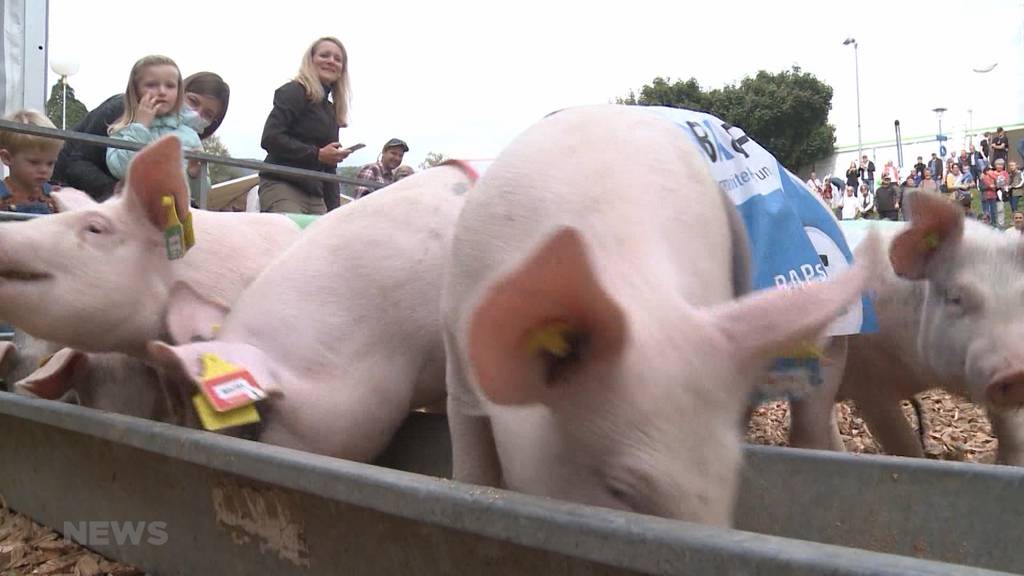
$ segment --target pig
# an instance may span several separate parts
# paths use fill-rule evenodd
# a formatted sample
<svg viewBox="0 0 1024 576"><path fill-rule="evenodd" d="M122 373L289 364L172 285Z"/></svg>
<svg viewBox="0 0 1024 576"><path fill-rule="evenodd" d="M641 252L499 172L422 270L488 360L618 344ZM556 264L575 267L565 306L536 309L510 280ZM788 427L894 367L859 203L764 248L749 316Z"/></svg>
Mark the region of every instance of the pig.
<svg viewBox="0 0 1024 576"><path fill-rule="evenodd" d="M38 340L26 342L22 339L22 347L13 352L17 357L9 379L14 382L12 391L20 395L67 402L106 411L175 424L183 424L184 409L179 399L169 396L156 371L141 360L119 353L87 353L65 347L50 354L51 344ZM31 373L23 374L25 369L30 369Z"/></svg>
<svg viewBox="0 0 1024 576"><path fill-rule="evenodd" d="M167 322L172 341L190 343L173 346L155 340L149 347L150 361L162 370L168 380L181 386L185 396L192 396L203 378L201 357L208 352L249 372L270 397L260 404L266 414L258 439L262 442L355 461L370 461L380 453L412 409L444 400L444 354L439 307L443 259L449 249L454 223L471 180L468 172L453 166L442 166L408 177L356 202L342 206L313 223L295 243L244 291L229 311L221 309L181 282L172 289ZM212 323L222 323L215 340L194 339Z"/></svg>
<svg viewBox="0 0 1024 576"><path fill-rule="evenodd" d="M161 338L165 331L162 320L171 284L185 280L207 298L227 307L272 259L298 238L301 229L286 216L269 214L219 213L190 209L183 169L158 168L152 158L169 153L180 155L180 143L170 135L139 152L129 168L122 194L118 199L95 205L78 191L61 191L57 197L67 211L26 222L0 224L0 317L33 336L87 352L120 352L142 358L148 341ZM185 256L168 264L164 239L168 215L160 200L165 196L173 196L177 217L182 220L192 211L196 244Z"/></svg>
<svg viewBox="0 0 1024 576"><path fill-rule="evenodd" d="M1024 399L1024 325L1019 316L1024 268L1024 243L976 221L965 221L962 209L933 194L918 193L908 198L911 221L905 229L887 231L884 242L858 246L856 253L863 258L873 251L889 259L877 282L876 310L879 322L879 332L851 338L839 399L853 399L876 437L888 454L923 457L921 441L913 432L900 407L900 401L930 388L942 388L986 406L999 442L998 462L1024 466L1024 436L1019 409Z"/></svg>
<svg viewBox="0 0 1024 576"><path fill-rule="evenodd" d="M721 192L695 145L673 124L640 108L597 106L562 110L535 124L505 148L472 190L457 223L442 298L454 479L577 502L723 526L730 524L741 456L741 420L750 394L774 355L822 333L828 323L860 296L865 276L861 263L833 279L793 290L766 290L735 298L750 283L746 233L730 200Z"/></svg>

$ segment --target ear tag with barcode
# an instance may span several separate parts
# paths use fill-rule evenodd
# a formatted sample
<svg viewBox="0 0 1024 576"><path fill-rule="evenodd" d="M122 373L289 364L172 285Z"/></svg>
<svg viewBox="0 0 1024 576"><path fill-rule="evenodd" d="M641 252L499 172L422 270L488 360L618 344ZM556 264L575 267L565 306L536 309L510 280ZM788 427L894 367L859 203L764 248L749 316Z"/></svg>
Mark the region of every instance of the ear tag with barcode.
<svg viewBox="0 0 1024 576"><path fill-rule="evenodd" d="M224 413L241 407L250 405L267 397L265 390L258 384L253 376L245 369L229 362L212 353L204 353L202 357L203 369L200 387L203 394L215 411L220 413Z"/></svg>

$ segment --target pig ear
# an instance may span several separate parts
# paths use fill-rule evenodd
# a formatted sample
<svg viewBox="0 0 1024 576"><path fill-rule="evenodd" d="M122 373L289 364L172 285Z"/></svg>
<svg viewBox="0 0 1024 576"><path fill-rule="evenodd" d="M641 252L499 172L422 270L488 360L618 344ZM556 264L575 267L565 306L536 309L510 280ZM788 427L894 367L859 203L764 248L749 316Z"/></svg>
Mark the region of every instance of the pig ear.
<svg viewBox="0 0 1024 576"><path fill-rule="evenodd" d="M735 352L736 358L751 358L757 363L781 354L798 346L813 341L850 305L860 298L869 274L878 269L879 235L873 231L864 242L876 244L876 249L866 251L866 255L851 268L832 279L793 289L768 289L759 291L734 301L710 308L711 321L726 338L728 347Z"/></svg>
<svg viewBox="0 0 1024 576"><path fill-rule="evenodd" d="M488 289L470 319L468 342L469 359L481 389L490 400L499 404L515 404L541 402L551 398L551 389L558 377L582 362L596 362L616 356L622 349L626 334L625 320L621 309L601 287L590 263L580 233L567 227L556 233L517 269Z"/></svg>
<svg viewBox="0 0 1024 576"><path fill-rule="evenodd" d="M70 348L63 348L53 355L48 361L35 371L15 384L15 388L18 392L49 400L64 399L68 393L73 391L75 371L79 365L88 361L87 354Z"/></svg>
<svg viewBox="0 0 1024 576"><path fill-rule="evenodd" d="M192 341L213 339L216 335L217 329L228 313L228 309L204 297L186 283L179 281L172 286L168 299L165 321L168 333L173 344L184 344Z"/></svg>
<svg viewBox="0 0 1024 576"><path fill-rule="evenodd" d="M186 386L187 398L195 392L191 386L200 384L202 379L202 354L211 353L249 372L260 386L270 395L284 395L270 361L260 349L244 343L215 341L178 346L174 346L158 341L150 341L147 345L147 360L151 365L163 368L165 380L176 386Z"/></svg>
<svg viewBox="0 0 1024 576"><path fill-rule="evenodd" d="M914 193L908 199L911 223L909 228L894 238L890 246L889 256L894 272L901 277L912 280L925 278L928 265L942 247L959 241L963 233L963 211L957 206L935 195L924 193Z"/></svg>
<svg viewBox="0 0 1024 576"><path fill-rule="evenodd" d="M16 346L11 341L0 341L0 378L6 379L8 375L15 365L17 363L18 353Z"/></svg>
<svg viewBox="0 0 1024 576"><path fill-rule="evenodd" d="M183 165L183 160L180 142L174 135L168 135L147 146L135 154L128 167L125 182L126 195L133 198L148 221L160 230L165 230L167 223L167 210L162 203L163 196L171 196L174 200L179 221L184 221L189 211L189 193Z"/></svg>
<svg viewBox="0 0 1024 576"><path fill-rule="evenodd" d="M98 204L94 199L84 192L80 190L72 188L62 188L51 193L57 205L58 212L66 212L84 209L96 206Z"/></svg>

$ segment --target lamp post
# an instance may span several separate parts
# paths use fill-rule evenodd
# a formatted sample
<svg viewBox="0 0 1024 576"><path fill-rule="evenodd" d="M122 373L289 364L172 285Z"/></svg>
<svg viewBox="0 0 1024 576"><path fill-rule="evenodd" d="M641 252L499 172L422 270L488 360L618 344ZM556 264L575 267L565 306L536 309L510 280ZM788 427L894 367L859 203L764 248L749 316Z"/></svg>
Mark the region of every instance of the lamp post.
<svg viewBox="0 0 1024 576"><path fill-rule="evenodd" d="M858 45L856 39L849 37L842 42L844 46L852 44L854 48L855 56L855 68L856 90L857 114L858 142L858 162L862 156L861 118L859 88L859 68Z"/></svg>
<svg viewBox="0 0 1024 576"><path fill-rule="evenodd" d="M937 139L939 142L939 156L944 159L946 155L945 145L943 144L944 140L942 133L941 121L942 115L947 109L943 107L938 107L932 110L936 113L938 120L938 132Z"/></svg>
<svg viewBox="0 0 1024 576"><path fill-rule="evenodd" d="M62 85L62 129L66 129L66 108L67 86L67 77L78 72L79 66L77 61L70 59L51 59L50 66L54 73L59 74Z"/></svg>

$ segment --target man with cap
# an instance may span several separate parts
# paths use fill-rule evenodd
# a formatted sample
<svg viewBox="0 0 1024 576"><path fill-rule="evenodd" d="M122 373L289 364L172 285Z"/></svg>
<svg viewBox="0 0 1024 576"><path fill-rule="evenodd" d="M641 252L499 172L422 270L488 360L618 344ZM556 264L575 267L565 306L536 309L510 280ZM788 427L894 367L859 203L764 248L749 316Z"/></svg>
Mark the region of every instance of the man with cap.
<svg viewBox="0 0 1024 576"><path fill-rule="evenodd" d="M403 140L396 138L391 138L383 147L377 162L363 166L356 178L379 182L385 186L395 181L395 170L401 165L405 154L409 149L407 145ZM373 189L366 187L358 187L355 191L356 200L373 192Z"/></svg>
<svg viewBox="0 0 1024 576"><path fill-rule="evenodd" d="M875 193L875 207L879 214L880 219L894 220L898 220L899 208L902 197L902 193L899 187L893 183L888 173L884 173L882 179L882 183Z"/></svg>

